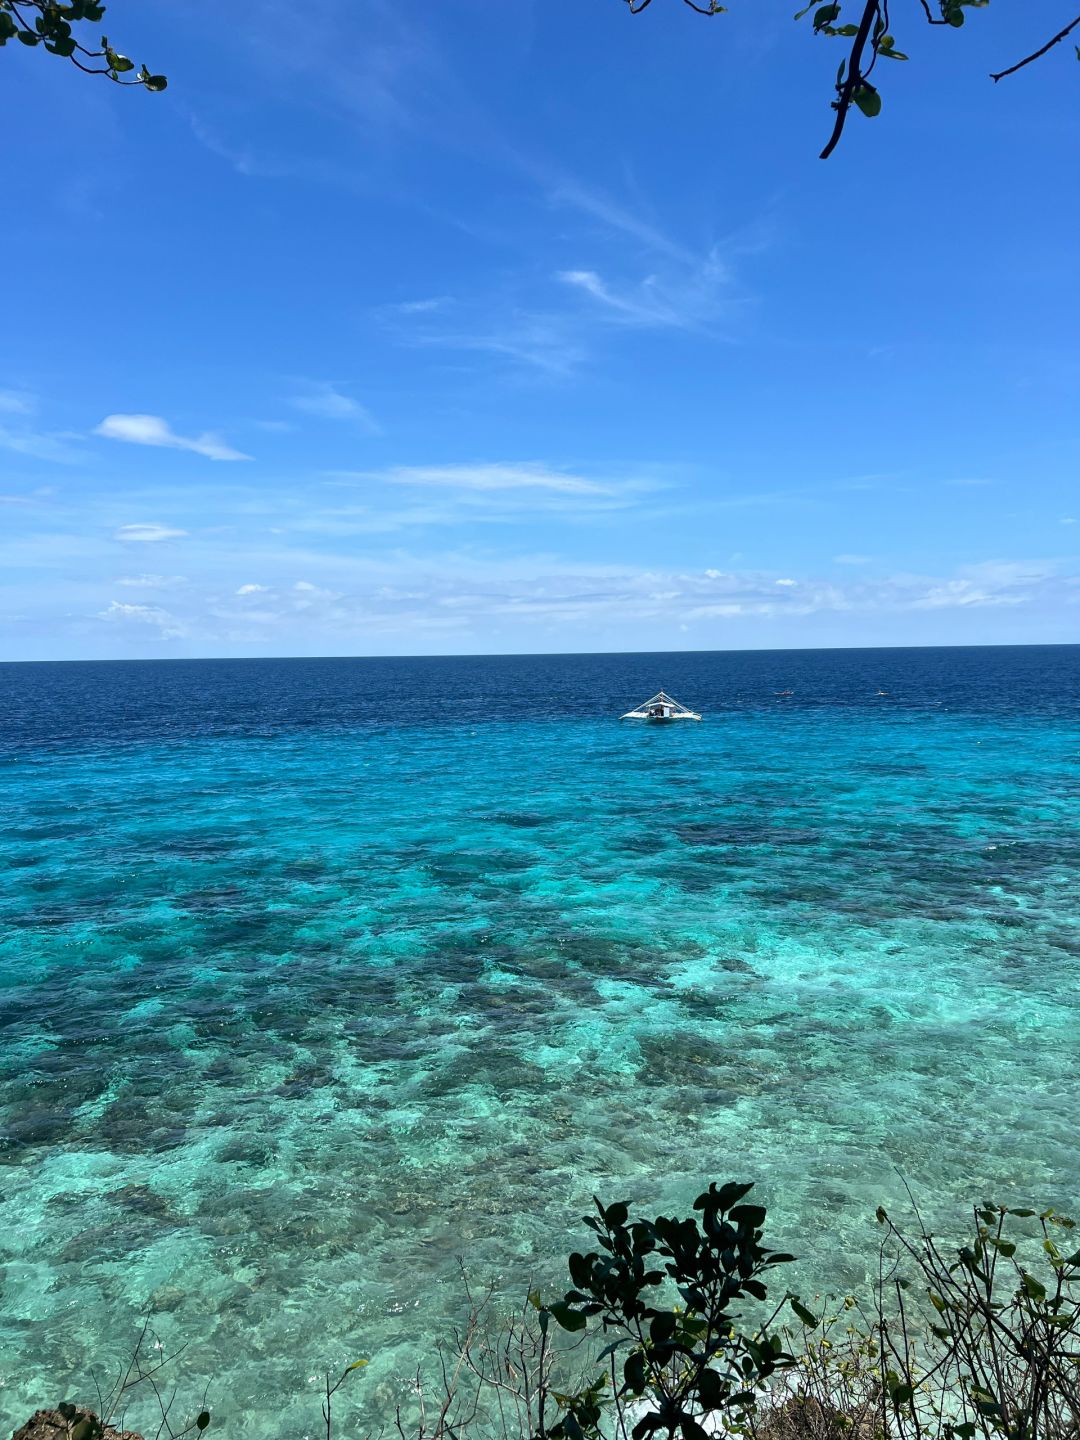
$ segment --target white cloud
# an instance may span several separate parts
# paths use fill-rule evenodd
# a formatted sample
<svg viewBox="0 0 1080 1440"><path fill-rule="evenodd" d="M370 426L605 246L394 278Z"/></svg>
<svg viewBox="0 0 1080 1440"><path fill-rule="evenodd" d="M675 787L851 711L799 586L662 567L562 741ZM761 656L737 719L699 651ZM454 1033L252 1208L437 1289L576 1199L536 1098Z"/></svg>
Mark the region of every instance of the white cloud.
<svg viewBox="0 0 1080 1440"><path fill-rule="evenodd" d="M23 426L16 428L0 425L0 447L22 456L45 461L68 464L78 462L82 456L66 442L70 437L62 434L40 433Z"/></svg>
<svg viewBox="0 0 1080 1440"><path fill-rule="evenodd" d="M1022 594L1011 593L1007 591L995 592L986 587L982 587L967 579L955 579L931 587L922 595L910 602L912 609L962 608L972 606L1007 606L1023 604L1028 598Z"/></svg>
<svg viewBox="0 0 1080 1440"><path fill-rule="evenodd" d="M429 313L443 308L452 303L451 297L441 296L398 303L389 308L400 314L412 314Z"/></svg>
<svg viewBox="0 0 1080 1440"><path fill-rule="evenodd" d="M714 249L700 262L658 274L650 274L633 287L617 289L591 268L558 271L556 277L559 281L588 295L602 306L608 318L632 325L698 329L718 317L732 280L729 270Z"/></svg>
<svg viewBox="0 0 1080 1440"><path fill-rule="evenodd" d="M691 252L665 235L660 229L624 207L600 191L591 190L569 177L561 177L549 192L549 199L556 204L566 204L609 227L637 241L647 249L678 262L691 263L694 258Z"/></svg>
<svg viewBox="0 0 1080 1440"><path fill-rule="evenodd" d="M34 413L37 407L35 397L26 392L7 389L0 389L0 413L8 414L27 415Z"/></svg>
<svg viewBox="0 0 1080 1440"><path fill-rule="evenodd" d="M871 563L871 557L863 554L853 553L841 553L832 557L835 564L854 566L862 566Z"/></svg>
<svg viewBox="0 0 1080 1440"><path fill-rule="evenodd" d="M1060 523L1063 525L1072 525L1077 523L1076 517L1066 516L1061 518Z"/></svg>
<svg viewBox="0 0 1080 1440"><path fill-rule="evenodd" d="M187 634L186 627L169 612L157 606L137 605L114 601L105 610L98 612L96 618L113 623L148 625L156 627L162 638L180 638Z"/></svg>
<svg viewBox="0 0 1080 1440"><path fill-rule="evenodd" d="M513 308L508 313L505 304L498 303L493 316L490 307L476 306L463 312L460 306L455 309L455 324L451 329L437 328L421 311L419 328L413 323L403 324L396 331L399 342L414 347L437 347L495 356L501 361L509 359L550 377L564 377L573 372L584 358L585 350L572 333L566 317Z"/></svg>
<svg viewBox="0 0 1080 1440"><path fill-rule="evenodd" d="M655 292L649 293L655 282L650 276L636 292L621 295L613 291L594 270L571 270L558 272L557 277L562 283L583 291L615 313L617 317L632 323L647 325L679 325L686 323Z"/></svg>
<svg viewBox="0 0 1080 1440"><path fill-rule="evenodd" d="M775 585L782 587L792 587L796 586L798 582L791 578L780 578L775 581Z"/></svg>
<svg viewBox="0 0 1080 1440"><path fill-rule="evenodd" d="M400 485L423 486L484 493L530 490L550 491L566 495L610 496L616 493L615 487L536 463L489 463L429 466L399 466L376 472L361 472L353 478L367 478Z"/></svg>
<svg viewBox="0 0 1080 1440"><path fill-rule="evenodd" d="M360 635L375 652L424 651L424 635L451 651L573 647L584 635L598 643L662 649L684 625L691 625L695 644L711 646L806 643L868 643L870 639L984 638L1027 633L1008 626L1038 627L1080 602L1080 577L1045 563L990 562L961 569L868 578L854 573L842 583L800 570L792 586L778 586L775 572L746 569L683 570L669 566L649 569L484 548L473 535L459 549L441 547L421 554L387 546L323 551L300 544L254 541L241 563L265 579L237 586L233 535L224 532L205 580L177 589L184 603L171 613L165 591L135 590L136 605L114 600L96 621L140 639L130 650L140 654L159 633L171 642L181 633L203 653L270 646L293 653L351 653ZM133 576L139 584L171 577Z"/></svg>
<svg viewBox="0 0 1080 1440"><path fill-rule="evenodd" d="M307 414L326 419L354 421L372 434L381 433L381 428L370 411L358 401L338 390L330 383L311 383L300 393L290 398L290 405Z"/></svg>
<svg viewBox="0 0 1080 1440"><path fill-rule="evenodd" d="M152 543L184 537L189 533L185 530L154 523L137 523L119 526L113 533L113 540L137 543Z"/></svg>
<svg viewBox="0 0 1080 1440"><path fill-rule="evenodd" d="M153 589L170 589L177 588L187 583L186 577L178 575L162 575L150 573L144 573L136 576L120 577L116 583L128 588Z"/></svg>
<svg viewBox="0 0 1080 1440"><path fill-rule="evenodd" d="M218 461L249 461L252 457L236 450L209 431L193 438L177 435L162 417L142 414L115 414L106 417L96 428L94 433L105 438L149 446L184 450Z"/></svg>

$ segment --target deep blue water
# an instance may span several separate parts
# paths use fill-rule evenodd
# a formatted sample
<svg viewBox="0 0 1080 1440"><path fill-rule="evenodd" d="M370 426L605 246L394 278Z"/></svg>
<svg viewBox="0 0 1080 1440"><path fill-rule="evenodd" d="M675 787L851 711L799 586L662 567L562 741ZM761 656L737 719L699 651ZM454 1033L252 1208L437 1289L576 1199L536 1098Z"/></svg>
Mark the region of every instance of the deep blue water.
<svg viewBox="0 0 1080 1440"><path fill-rule="evenodd" d="M758 1178L775 1241L800 1253L803 1288L863 1284L876 1240L872 1210L911 1183L934 1215L986 1194L1067 1206L1080 1190L1080 647L1005 648L448 659L0 665L0 1421L14 1425L35 1405L85 1390L89 1367L124 1351L141 1307L154 1304L169 1344L191 1341L180 1371L212 1377L218 1416L236 1435L315 1434L319 1417L310 1377L359 1353L374 1356L354 1395L385 1404L458 1308L457 1256L516 1295L532 1277L555 1277L591 1193L682 1205L711 1178ZM651 728L614 718L661 686L706 715L702 724Z"/></svg>

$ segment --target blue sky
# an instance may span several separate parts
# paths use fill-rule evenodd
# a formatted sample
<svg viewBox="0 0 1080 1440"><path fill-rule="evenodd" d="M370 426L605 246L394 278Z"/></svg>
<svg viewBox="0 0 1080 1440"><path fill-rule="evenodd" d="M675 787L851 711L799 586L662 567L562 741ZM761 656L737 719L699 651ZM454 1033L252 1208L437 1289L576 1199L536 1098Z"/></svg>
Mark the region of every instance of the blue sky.
<svg viewBox="0 0 1080 1440"><path fill-rule="evenodd" d="M1076 290L1078 71L1070 46L996 87L986 78L1070 20L1069 5L997 0L959 32L921 25L915 1L894 4L893 31L912 61L887 67L881 118L854 117L834 159L820 163L840 42L813 37L784 4L731 0L732 13L708 21L667 0L633 19L619 0L462 0L438 7L397 0L314 0L302 9L262 0L245 29L223 21L220 3L111 0L109 38L171 79L165 95L120 90L15 44L0 53L6 111L6 287L0 363L0 657L11 659L208 655L435 653L1077 640L1080 615L1080 360Z"/></svg>

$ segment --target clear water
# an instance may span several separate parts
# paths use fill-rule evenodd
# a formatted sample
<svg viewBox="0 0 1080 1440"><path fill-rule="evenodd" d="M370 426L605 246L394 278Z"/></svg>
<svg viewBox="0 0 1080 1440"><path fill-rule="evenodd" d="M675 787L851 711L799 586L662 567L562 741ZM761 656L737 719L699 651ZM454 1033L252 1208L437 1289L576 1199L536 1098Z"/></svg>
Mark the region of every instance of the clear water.
<svg viewBox="0 0 1080 1440"><path fill-rule="evenodd" d="M1080 1085L1080 647L428 660L199 662L0 666L0 1128L0 1422L14 1426L37 1404L87 1392L89 1369L123 1353L150 1302L169 1344L190 1343L177 1374L210 1377L217 1417L236 1436L315 1435L320 1419L311 1376L362 1354L375 1359L351 1393L377 1413L462 1304L456 1257L517 1296L532 1278L556 1284L592 1191L653 1206L685 1204L710 1178L756 1178L770 1207L772 1240L799 1253L802 1287L860 1285L873 1258L875 1205L897 1203L903 1173L934 1214L984 1194L1067 1205L1078 1198ZM652 728L612 718L661 686L706 713L703 723Z"/></svg>

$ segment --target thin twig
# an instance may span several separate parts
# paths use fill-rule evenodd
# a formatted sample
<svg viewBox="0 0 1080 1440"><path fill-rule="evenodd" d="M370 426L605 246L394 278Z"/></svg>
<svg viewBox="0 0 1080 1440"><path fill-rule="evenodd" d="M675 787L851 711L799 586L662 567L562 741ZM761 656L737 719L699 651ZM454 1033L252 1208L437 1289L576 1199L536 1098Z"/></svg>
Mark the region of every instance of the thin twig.
<svg viewBox="0 0 1080 1440"><path fill-rule="evenodd" d="M1008 76L1013 74L1044 55L1052 48L1068 36L1080 23L1080 14L1072 22L1054 36L1040 48L1008 68L1000 72L992 73L990 78L996 82Z"/></svg>

